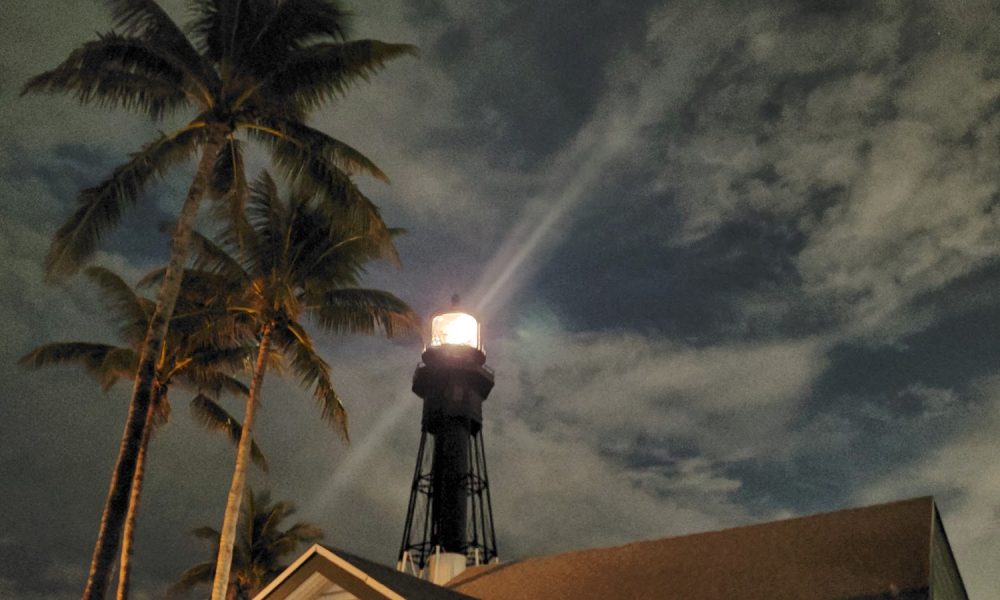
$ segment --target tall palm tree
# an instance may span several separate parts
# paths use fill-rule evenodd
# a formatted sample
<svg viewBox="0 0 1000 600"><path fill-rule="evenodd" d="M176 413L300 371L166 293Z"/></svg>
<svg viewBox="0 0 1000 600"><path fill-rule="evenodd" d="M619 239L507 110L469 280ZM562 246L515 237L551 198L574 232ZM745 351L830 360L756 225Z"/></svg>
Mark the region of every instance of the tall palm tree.
<svg viewBox="0 0 1000 600"><path fill-rule="evenodd" d="M281 523L296 512L292 503L285 501L271 502L270 495L267 491L256 494L249 488L243 501L242 514L226 596L227 600L249 600L283 571L287 565L282 561L301 544L320 541L324 534L319 527L310 523L298 522L284 530ZM212 559L195 565L185 571L170 589L171 596L186 592L199 585L212 583L216 566L215 551ZM193 534L212 543L213 551L217 550L221 533L208 525L194 530Z"/></svg>
<svg viewBox="0 0 1000 600"><path fill-rule="evenodd" d="M418 318L404 302L384 291L358 288L364 265L374 259L394 256L382 242L346 222L341 214L310 194L294 193L286 200L280 196L274 180L265 172L251 187L246 221L239 236L231 235L219 246L200 234L194 233L195 267L223 275L238 292L232 310L256 324L258 348L243 420L243 427L224 517L212 596L213 600L221 600L225 594L246 471L249 443L271 347L284 356L305 387L311 387L324 419L347 436L346 413L331 381L329 365L318 355L302 320L307 316L328 333L384 334L388 337L417 330Z"/></svg>
<svg viewBox="0 0 1000 600"><path fill-rule="evenodd" d="M78 210L56 234L46 260L46 271L52 278L73 273L94 250L100 239L119 222L123 211L135 204L147 184L195 154L198 162L170 242L170 257L142 349L127 420L102 517L83 599L104 597L114 553L119 542L135 463L153 387L155 364L174 308L187 255L192 225L206 190L219 200L218 211L232 215L240 212L246 191L239 131L264 143L289 181L334 203L351 207L350 214L374 234L387 234L377 210L349 179L352 174L365 173L384 180L385 176L370 160L346 144L304 124L309 112L380 69L388 59L416 52L412 46L369 40L347 41L347 16L335 0L190 0L195 19L189 24L190 40L154 0L106 0L116 29L76 48L62 64L27 81L22 92L72 93L83 103L137 110L156 120L185 107L195 115L186 124L147 143L96 186L81 191Z"/></svg>
<svg viewBox="0 0 1000 600"><path fill-rule="evenodd" d="M165 423L171 413L168 391L174 382L197 393L191 401L192 413L205 427L226 433L235 445L239 439L242 425L215 401L223 391L245 396L248 392L247 387L224 372L234 360L246 355L247 348L233 345L224 347L217 344L226 336L218 336L219 311L206 302L201 290L184 289L179 300L180 314L176 314L157 366L157 372L130 490L130 500L125 522L120 557L118 599L124 600L128 595L134 534L149 445L154 429ZM96 377L105 391L121 380L133 380L136 374L139 348L154 307L153 302L141 296L112 271L99 267L91 267L85 272L101 291L108 308L117 322L120 334L128 346L80 342L54 342L37 347L20 359L20 365L33 368L62 364L78 364ZM266 471L267 464L255 442L251 451L252 460Z"/></svg>

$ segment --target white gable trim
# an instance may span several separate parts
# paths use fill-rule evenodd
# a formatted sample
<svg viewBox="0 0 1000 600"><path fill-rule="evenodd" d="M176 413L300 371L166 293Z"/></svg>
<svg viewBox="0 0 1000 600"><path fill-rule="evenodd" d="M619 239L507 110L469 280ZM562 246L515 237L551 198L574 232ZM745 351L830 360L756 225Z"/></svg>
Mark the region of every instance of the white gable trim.
<svg viewBox="0 0 1000 600"><path fill-rule="evenodd" d="M362 600L405 600L405 598L387 587L360 569L321 545L314 544L265 588L255 596L253 600L282 600L294 591L312 575L317 572Z"/></svg>

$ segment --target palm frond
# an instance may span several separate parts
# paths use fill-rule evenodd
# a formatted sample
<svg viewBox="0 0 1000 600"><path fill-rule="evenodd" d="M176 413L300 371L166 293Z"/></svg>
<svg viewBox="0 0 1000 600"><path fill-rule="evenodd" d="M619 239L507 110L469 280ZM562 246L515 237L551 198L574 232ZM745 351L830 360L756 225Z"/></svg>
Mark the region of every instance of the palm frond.
<svg viewBox="0 0 1000 600"><path fill-rule="evenodd" d="M344 40L346 36L348 14L337 3L330 0L286 0L276 4L263 21L253 37L242 48L238 60L243 70L258 76L271 73L282 65L290 52L318 39Z"/></svg>
<svg viewBox="0 0 1000 600"><path fill-rule="evenodd" d="M145 40L108 32L74 50L65 61L53 69L31 78L23 87L21 93L73 93L82 104L93 104L108 108L121 108L143 112L156 120L191 100L197 100L196 91L188 91L189 86L184 69L162 54Z"/></svg>
<svg viewBox="0 0 1000 600"><path fill-rule="evenodd" d="M349 427L349 422L346 410L339 396L333 388L329 380L319 382L316 389L314 396L320 408L322 418L332 427L338 430L343 440L348 443L350 442Z"/></svg>
<svg viewBox="0 0 1000 600"><path fill-rule="evenodd" d="M176 25L154 0L105 0L105 3L111 11L114 26L130 34L149 36L172 31L176 35L184 37L182 33Z"/></svg>
<svg viewBox="0 0 1000 600"><path fill-rule="evenodd" d="M250 186L250 196L247 209L247 217L252 233L252 243L243 248L247 261L248 269L256 279L263 279L287 258L287 236L290 232L287 206L278 191L277 185L268 172L264 170Z"/></svg>
<svg viewBox="0 0 1000 600"><path fill-rule="evenodd" d="M182 596L186 594L195 587L202 584L210 584L213 580L215 569L215 561L207 561L197 564L183 572L179 577L178 581L173 584L168 588L167 597L170 598Z"/></svg>
<svg viewBox="0 0 1000 600"><path fill-rule="evenodd" d="M213 216L219 221L225 224L223 231L224 241L238 247L242 243L249 230L245 217L245 209L249 193L247 183L241 142L230 136L221 147L213 169L211 180L211 195L214 200L213 207Z"/></svg>
<svg viewBox="0 0 1000 600"><path fill-rule="evenodd" d="M181 291L186 297L179 296L178 301L185 301L189 303L204 303L213 298L222 290L227 288L230 280L226 275L204 269L189 268L184 271ZM148 272L139 279L136 287L147 287L159 285L166 271L165 267L159 267Z"/></svg>
<svg viewBox="0 0 1000 600"><path fill-rule="evenodd" d="M18 361L21 366L29 368L38 368L57 365L79 365L98 381L105 391L121 379L131 380L134 375L138 358L132 348L124 348L103 344L79 342L57 342L42 345L29 352Z"/></svg>
<svg viewBox="0 0 1000 600"><path fill-rule="evenodd" d="M220 275L232 285L245 285L251 279L245 268L226 249L198 231L192 231L191 247L192 259L192 269L204 272L206 277L212 274Z"/></svg>
<svg viewBox="0 0 1000 600"><path fill-rule="evenodd" d="M188 388L217 397L226 394L241 397L245 397L248 393L248 387L233 376L214 370L219 365L214 365L210 367L201 368L199 367L183 369L182 380Z"/></svg>
<svg viewBox="0 0 1000 600"><path fill-rule="evenodd" d="M387 255L388 247L394 248L394 246L353 231L349 226L345 226L346 219L339 219L333 207L324 207L320 215L305 215L301 222L321 231L327 236L322 242L312 244L305 248L295 263L304 278L310 282L304 287L308 290L314 288L324 290L334 287L357 287L367 262L379 259L392 259L394 255ZM389 233L394 237L399 230L390 228Z"/></svg>
<svg viewBox="0 0 1000 600"><path fill-rule="evenodd" d="M194 150L203 133L202 126L195 124L161 137L130 156L129 160L115 169L109 178L93 187L83 190L78 197L79 206L70 219L57 230L45 260L46 273L50 278L71 275L77 271L84 260L92 254L101 238L118 224L124 211L136 203L141 192L150 180L163 175L168 169L188 157Z"/></svg>
<svg viewBox="0 0 1000 600"><path fill-rule="evenodd" d="M135 375L138 365L139 356L133 348L125 348L115 347L105 357L100 367L99 380L103 391L107 391L116 383L121 380L131 380Z"/></svg>
<svg viewBox="0 0 1000 600"><path fill-rule="evenodd" d="M248 386L239 380L231 376L219 374L220 385L218 387L220 394L225 393L243 398L249 394L249 390Z"/></svg>
<svg viewBox="0 0 1000 600"><path fill-rule="evenodd" d="M182 277L181 288L170 323L172 335L179 338L188 352L196 352L201 346L214 352L221 348L239 344L250 333L238 315L228 309L241 290L238 286L243 282L239 280L233 281L230 275L199 269L186 269ZM158 268L148 273L140 279L138 286L148 286L159 284L166 269Z"/></svg>
<svg viewBox="0 0 1000 600"><path fill-rule="evenodd" d="M299 121L291 119L271 118L249 123L246 126L283 139L299 147L304 155L318 157L335 166L348 175L367 174L388 184L389 178L372 161L357 150L347 144L309 126Z"/></svg>
<svg viewBox="0 0 1000 600"><path fill-rule="evenodd" d="M319 324L328 331L339 334L373 334L381 331L387 337L418 333L420 329L420 320L416 313L402 300L390 293L379 290L355 288L328 290L316 305L315 312Z"/></svg>
<svg viewBox="0 0 1000 600"><path fill-rule="evenodd" d="M310 523L298 522L285 531L285 536L289 537L301 542L314 542L318 541L324 537L324 531L319 527Z"/></svg>
<svg viewBox="0 0 1000 600"><path fill-rule="evenodd" d="M377 40L358 40L342 43L324 43L311 45L296 51L280 69L275 71L267 86L266 93L275 98L286 98L305 110L311 110L344 94L349 87L360 80L366 81L383 68L388 61L405 55L418 56L418 49L412 45L381 42Z"/></svg>
<svg viewBox="0 0 1000 600"><path fill-rule="evenodd" d="M292 553L300 544L316 542L322 539L325 535L323 530L315 525L307 523L296 523L292 527L285 531L283 535L272 537L267 545L265 552L270 555L281 557Z"/></svg>
<svg viewBox="0 0 1000 600"><path fill-rule="evenodd" d="M206 379L205 384L220 393L225 392L244 396L249 393L245 385L220 372L238 372L247 370L247 365L251 364L256 352L256 345L248 343L247 345L237 345L205 348L196 350L191 353L193 367L197 369L205 368L215 373L221 378L216 384Z"/></svg>
<svg viewBox="0 0 1000 600"><path fill-rule="evenodd" d="M220 536L219 530L209 526L202 526L192 530L191 532L196 538L207 540L207 541L217 543Z"/></svg>
<svg viewBox="0 0 1000 600"><path fill-rule="evenodd" d="M263 499L259 499L259 504L266 507L266 511L257 510L258 515L253 515L260 520L259 526L255 528L259 536L271 534L277 531L281 521L295 513L295 508L291 503L286 501L280 501L270 505Z"/></svg>
<svg viewBox="0 0 1000 600"><path fill-rule="evenodd" d="M347 415L340 398L333 386L328 363L319 356L309 335L299 323L287 322L284 327L274 328L274 341L290 359L290 367L300 379L304 387L312 387L314 398L320 408L321 416L330 426L338 430L344 440L349 442Z"/></svg>
<svg viewBox="0 0 1000 600"><path fill-rule="evenodd" d="M242 294L242 280L233 281L230 275L188 268L183 274L180 293L170 323L170 336L175 339L175 347L195 362L191 367L200 368L225 368L226 366L214 362L216 355L224 349L243 344L253 333L244 316L229 309ZM145 278L158 277L159 273L152 273Z"/></svg>
<svg viewBox="0 0 1000 600"><path fill-rule="evenodd" d="M20 366L33 369L56 365L73 364L82 366L90 373L99 374L105 358L116 346L105 344L78 342L56 342L42 345L35 348L20 358L17 362Z"/></svg>
<svg viewBox="0 0 1000 600"><path fill-rule="evenodd" d="M188 5L194 17L188 26L188 32L196 41L202 52L213 62L226 64L224 69L231 70L236 57L245 43L254 37L263 26L263 22L272 11L277 3L267 0L262 1L244 0L240 1L226 0L189 0Z"/></svg>
<svg viewBox="0 0 1000 600"><path fill-rule="evenodd" d="M204 387L208 385L210 374L215 371L236 371L236 357L231 358L226 352L225 360L217 356L232 347L238 347L250 341L253 331L250 321L241 315L226 311L227 299L218 299L217 305L197 308L188 313L175 315L171 321L171 327L176 329L177 340L176 346L186 362L179 363L174 371L182 373L197 385Z"/></svg>
<svg viewBox="0 0 1000 600"><path fill-rule="evenodd" d="M149 320L155 308L155 302L140 296L118 275L109 269L98 266L91 266L84 271L87 276L101 291L105 299L106 305L116 315L121 335L131 344L138 344L143 340Z"/></svg>
<svg viewBox="0 0 1000 600"><path fill-rule="evenodd" d="M207 100L210 91L219 88L219 81L213 70L205 64L198 52L177 25L154 0L105 0L105 4L111 9L114 26L127 34L136 36L148 41L162 53L170 56L187 70L202 89Z"/></svg>
<svg viewBox="0 0 1000 600"><path fill-rule="evenodd" d="M219 11L222 6L214 0L188 0L188 10L192 13L193 17L186 26L186 32L194 41L197 49L210 60L217 63L223 56L221 16Z"/></svg>
<svg viewBox="0 0 1000 600"><path fill-rule="evenodd" d="M303 290L320 289L330 289L334 287L354 287L358 285L366 263L381 257L382 251L380 246L370 243L364 235L356 235L336 221L336 215L323 214L331 211L310 207L300 207L293 216L294 254L290 262L302 284Z"/></svg>
<svg viewBox="0 0 1000 600"><path fill-rule="evenodd" d="M348 175L324 158L310 153L308 148L300 146L286 139L258 132L256 136L271 147L273 160L293 188L293 192L304 197L316 197L321 201L319 207L335 210L339 216L344 216L352 227L385 248L385 255L398 264L398 256L392 243L392 235L382 219L379 209L361 192Z"/></svg>
<svg viewBox="0 0 1000 600"><path fill-rule="evenodd" d="M191 413L198 422L209 430L226 433L233 444L238 444L242 431L242 425L220 405L204 394L198 394L191 400ZM251 443L251 460L263 471L268 472L268 462L254 439Z"/></svg>

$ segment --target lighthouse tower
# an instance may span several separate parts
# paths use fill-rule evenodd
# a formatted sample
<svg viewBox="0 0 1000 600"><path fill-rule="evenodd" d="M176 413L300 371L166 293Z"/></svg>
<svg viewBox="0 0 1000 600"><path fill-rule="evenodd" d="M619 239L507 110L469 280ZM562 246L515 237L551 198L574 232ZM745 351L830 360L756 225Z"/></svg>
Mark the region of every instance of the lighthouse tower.
<svg viewBox="0 0 1000 600"><path fill-rule="evenodd" d="M437 583L446 582L470 565L483 564L496 560L497 553L482 431L482 404L494 386L494 374L485 364L480 325L475 317L457 308L458 298L453 297L453 309L433 315L431 323L431 336L413 378L412 390L423 402L421 433L400 553L398 568Z"/></svg>

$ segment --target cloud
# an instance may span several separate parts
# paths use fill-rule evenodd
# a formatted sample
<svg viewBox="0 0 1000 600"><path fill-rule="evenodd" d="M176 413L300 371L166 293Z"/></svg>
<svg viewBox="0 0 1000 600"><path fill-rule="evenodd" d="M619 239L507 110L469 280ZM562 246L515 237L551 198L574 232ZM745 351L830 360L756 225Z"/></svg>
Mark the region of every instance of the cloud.
<svg viewBox="0 0 1000 600"><path fill-rule="evenodd" d="M695 531L715 529L745 517L739 507L722 499L716 492L728 489L734 484L710 473L708 468L693 468L668 476L643 470L625 468L599 451L593 440L572 426L539 426L535 420L501 418L490 423L485 431L493 498L502 558L509 560L526 556L621 543ZM707 478L713 485L701 489Z"/></svg>
<svg viewBox="0 0 1000 600"><path fill-rule="evenodd" d="M665 138L667 151L652 154L661 162L652 189L672 192L684 216L683 229L673 243L687 245L721 233L725 224L765 214L793 229L802 238L794 259L805 301L813 311L828 311L842 324L844 335L890 340L920 328L911 308L916 301L996 261L998 227L994 213L996 147L985 142L998 134L992 104L1000 86L989 70L993 46L954 27L957 15L944 11L938 38L916 45L905 38L937 17L914 16L901 7L804 15L792 3L740 15L739 23L728 23L722 5L706 4L697 11L680 4L653 14L643 54L626 56L611 86L636 102L628 117L631 146L652 132ZM713 31L710 20L718 20L719 34L690 39L683 31ZM861 18L875 21L858 27Z"/></svg>
<svg viewBox="0 0 1000 600"><path fill-rule="evenodd" d="M996 433L1000 425L1000 382L994 377L979 382L975 389L976 401L962 420L962 425L949 442L922 456L912 464L858 491L858 502L868 503L910 496L934 494L951 544L971 598L988 597L995 591L995 574L999 566L1000 542L995 535L996 525L1000 516L1000 468L996 460Z"/></svg>
<svg viewBox="0 0 1000 600"><path fill-rule="evenodd" d="M759 453L776 437L782 434L796 406L808 397L811 384L826 368L823 341L805 340L696 348L670 341L627 333L569 333L553 329L522 328L493 358L509 380L518 381L516 389L503 393L505 409L544 427L569 427L598 447L627 460L628 455L649 447L675 447L685 452L674 458L701 456L720 463Z"/></svg>

